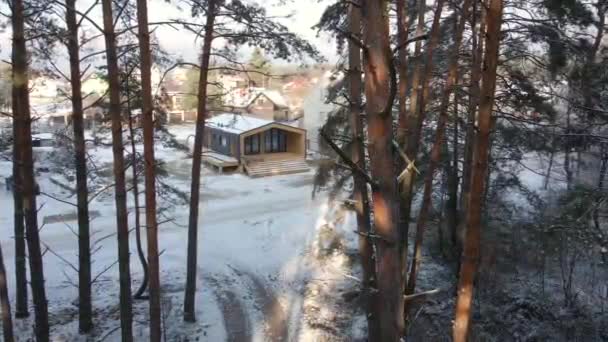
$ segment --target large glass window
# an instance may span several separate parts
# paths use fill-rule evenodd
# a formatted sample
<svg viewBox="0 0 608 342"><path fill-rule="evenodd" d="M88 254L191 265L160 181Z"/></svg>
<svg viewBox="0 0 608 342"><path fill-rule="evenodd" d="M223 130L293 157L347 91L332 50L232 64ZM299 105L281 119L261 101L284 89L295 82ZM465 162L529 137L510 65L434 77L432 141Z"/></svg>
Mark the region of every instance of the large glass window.
<svg viewBox="0 0 608 342"><path fill-rule="evenodd" d="M266 131L265 136L265 152L270 153L282 152L286 152L287 148L287 136L286 132L275 128L270 129L272 130Z"/></svg>
<svg viewBox="0 0 608 342"><path fill-rule="evenodd" d="M259 154L260 152L260 144L261 142L260 135L258 134L247 137L246 137L244 141L245 145L245 153L246 155L251 154Z"/></svg>

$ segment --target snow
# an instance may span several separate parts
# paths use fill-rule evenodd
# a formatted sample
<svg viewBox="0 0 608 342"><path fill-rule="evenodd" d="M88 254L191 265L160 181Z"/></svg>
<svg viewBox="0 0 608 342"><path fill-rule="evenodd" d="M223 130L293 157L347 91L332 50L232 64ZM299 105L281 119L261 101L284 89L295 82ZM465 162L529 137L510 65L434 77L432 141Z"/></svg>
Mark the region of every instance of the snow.
<svg viewBox="0 0 608 342"><path fill-rule="evenodd" d="M328 199L322 196L311 198L313 173L252 179L241 174L215 175L206 170L202 179L199 225L197 315L198 321L194 324L181 323L185 269L188 213L188 204L177 201L160 200L160 204L168 207L159 230L159 243L161 252L161 281L163 288L163 313L171 323L167 331L172 340L222 341L242 337L257 341L268 341L268 335L311 336L310 327L300 323L304 302L302 297L311 275L345 279L342 275L319 270L311 254L319 229L328 223ZM52 340L84 341L89 339L78 334L76 301L79 293L71 284L77 280L77 275L66 263L77 264L77 239L71 230L77 227L77 221L46 223L40 231L43 250L49 248L44 257L45 276L50 315L53 319ZM91 221L93 257L92 273L94 278L109 266L109 271L100 275L93 287L94 306L96 311L94 341L106 335L106 341L119 341L118 300L118 268L113 264L117 257L114 198L111 192L92 199L89 210L98 212L99 216ZM164 162L170 175L162 180L180 191L189 192L191 163L185 152L157 145L156 158ZM76 213L74 206L41 195L38 199L40 223L48 216ZM40 173L37 178L43 192L70 202L75 202L75 196L50 180L62 178L61 174ZM135 340L144 340L147 335L147 301L134 301ZM1 187L0 192L0 226L13 227L12 195ZM14 250L12 229L4 229L0 235L8 274L14 274ZM134 234L130 236L132 282L134 291L139 285L142 273L136 256ZM98 166L111 163L112 151L110 147L98 146L89 150ZM22 340L31 337L31 319L17 322ZM0 179L11 175L12 167L9 161L0 161ZM131 228L134 221L133 196L130 192L128 196ZM37 166L51 165L53 161L41 155ZM9 290L13 299L14 276L9 278ZM182 126L174 128L185 137L188 129ZM343 257L337 257L341 266L344 261ZM141 151L142 147L139 143L136 150ZM334 315L325 311L327 317ZM260 120L252 119L248 124Z"/></svg>
<svg viewBox="0 0 608 342"><path fill-rule="evenodd" d="M227 132L239 134L265 126L274 122L274 121L252 117L242 114L222 113L207 120L206 125L210 127L216 128Z"/></svg>
<svg viewBox="0 0 608 342"><path fill-rule="evenodd" d="M40 133L38 134L32 134L32 139L37 140L54 140L54 136L53 133Z"/></svg>

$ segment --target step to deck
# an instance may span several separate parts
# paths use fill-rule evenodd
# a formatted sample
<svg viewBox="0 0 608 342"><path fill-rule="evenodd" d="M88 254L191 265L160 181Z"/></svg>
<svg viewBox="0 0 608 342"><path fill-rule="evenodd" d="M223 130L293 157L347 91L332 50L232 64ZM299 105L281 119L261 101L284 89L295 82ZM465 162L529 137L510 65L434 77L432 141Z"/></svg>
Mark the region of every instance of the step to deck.
<svg viewBox="0 0 608 342"><path fill-rule="evenodd" d="M276 175L292 174L297 173L306 172L310 170L308 165L304 159L290 159L288 160L277 160L258 162L252 162L245 166L245 170L250 177L262 177Z"/></svg>

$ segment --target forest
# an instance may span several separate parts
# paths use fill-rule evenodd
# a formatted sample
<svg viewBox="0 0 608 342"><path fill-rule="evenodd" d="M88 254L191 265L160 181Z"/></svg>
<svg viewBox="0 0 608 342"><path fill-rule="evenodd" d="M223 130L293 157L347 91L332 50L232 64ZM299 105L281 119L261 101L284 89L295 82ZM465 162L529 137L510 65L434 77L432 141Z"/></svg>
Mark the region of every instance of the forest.
<svg viewBox="0 0 608 342"><path fill-rule="evenodd" d="M3 341L237 341L608 341L608 131L608 0L5 0L0 2L0 178L0 311Z"/></svg>

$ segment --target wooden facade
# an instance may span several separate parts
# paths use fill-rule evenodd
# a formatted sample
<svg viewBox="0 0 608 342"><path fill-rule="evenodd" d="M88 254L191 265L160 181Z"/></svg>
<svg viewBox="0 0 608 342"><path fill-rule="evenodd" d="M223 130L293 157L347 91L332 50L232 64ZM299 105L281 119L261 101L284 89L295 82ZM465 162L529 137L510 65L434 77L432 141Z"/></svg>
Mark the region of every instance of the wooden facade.
<svg viewBox="0 0 608 342"><path fill-rule="evenodd" d="M265 125L251 129L238 132L233 129L218 127L207 125L205 131L204 147L207 149L209 156L203 157L205 161L221 169L234 167L238 168L253 163L266 161L289 160L295 159L304 161L306 157L306 130L275 122L271 122Z"/></svg>

